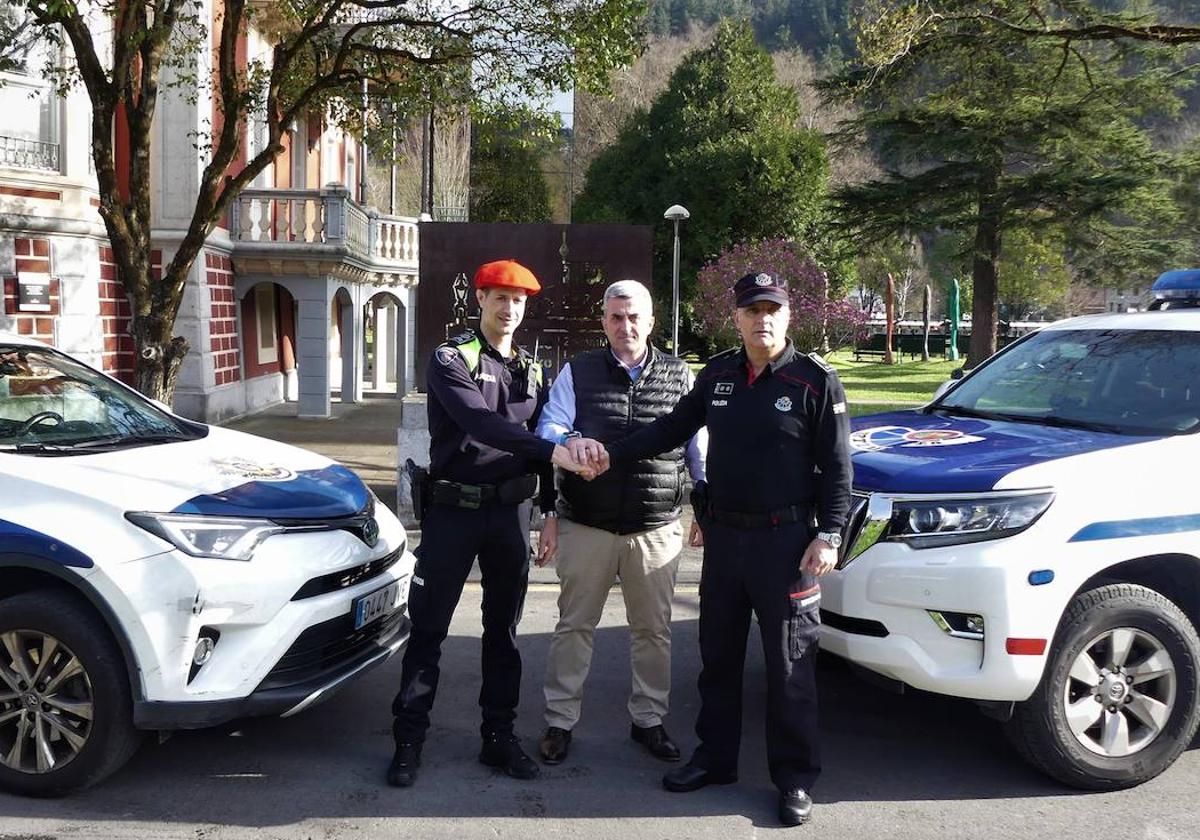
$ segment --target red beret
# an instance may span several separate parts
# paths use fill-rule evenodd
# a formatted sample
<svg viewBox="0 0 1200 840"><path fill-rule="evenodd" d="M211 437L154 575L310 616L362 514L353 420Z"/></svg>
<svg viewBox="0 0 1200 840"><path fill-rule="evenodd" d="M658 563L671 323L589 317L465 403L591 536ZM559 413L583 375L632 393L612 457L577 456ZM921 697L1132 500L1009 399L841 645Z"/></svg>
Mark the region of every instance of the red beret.
<svg viewBox="0 0 1200 840"><path fill-rule="evenodd" d="M541 289L541 285L533 273L527 268L513 260L501 260L483 264L477 271L474 278L475 288L480 289L494 287L518 289L526 292L531 295L539 293Z"/></svg>

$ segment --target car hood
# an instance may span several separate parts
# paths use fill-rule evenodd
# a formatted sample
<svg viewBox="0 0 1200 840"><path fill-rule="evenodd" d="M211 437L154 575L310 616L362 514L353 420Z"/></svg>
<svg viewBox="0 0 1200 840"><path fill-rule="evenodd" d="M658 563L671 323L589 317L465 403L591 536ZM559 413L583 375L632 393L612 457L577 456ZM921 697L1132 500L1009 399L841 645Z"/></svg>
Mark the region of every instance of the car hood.
<svg viewBox="0 0 1200 840"><path fill-rule="evenodd" d="M859 417L852 421L851 441L855 488L863 490L902 493L980 492L994 489L999 481L1016 470L1051 461L1158 439L1012 422L929 414L914 410Z"/></svg>
<svg viewBox="0 0 1200 840"><path fill-rule="evenodd" d="M46 491L54 487L72 493L96 497L125 511L169 512L276 519L326 519L354 515L368 505L369 493L360 479L351 471L313 452L215 426L201 439L65 457L46 458L6 454L0 462L0 472L23 480Z"/></svg>

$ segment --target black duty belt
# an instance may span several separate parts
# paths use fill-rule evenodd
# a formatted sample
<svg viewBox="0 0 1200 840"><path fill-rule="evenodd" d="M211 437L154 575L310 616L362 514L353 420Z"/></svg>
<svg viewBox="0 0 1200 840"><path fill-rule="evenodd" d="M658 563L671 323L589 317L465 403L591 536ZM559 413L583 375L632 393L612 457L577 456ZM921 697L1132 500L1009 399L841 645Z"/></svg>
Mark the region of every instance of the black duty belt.
<svg viewBox="0 0 1200 840"><path fill-rule="evenodd" d="M537 489L537 477L531 474L527 474L496 484L465 484L444 480L435 480L432 485L432 502L469 509L476 509L486 504L518 504L532 497Z"/></svg>
<svg viewBox="0 0 1200 840"><path fill-rule="evenodd" d="M756 529L800 522L811 522L812 510L811 505L791 505L786 507L761 513L749 513L724 510L710 507L708 514L712 521L740 529Z"/></svg>

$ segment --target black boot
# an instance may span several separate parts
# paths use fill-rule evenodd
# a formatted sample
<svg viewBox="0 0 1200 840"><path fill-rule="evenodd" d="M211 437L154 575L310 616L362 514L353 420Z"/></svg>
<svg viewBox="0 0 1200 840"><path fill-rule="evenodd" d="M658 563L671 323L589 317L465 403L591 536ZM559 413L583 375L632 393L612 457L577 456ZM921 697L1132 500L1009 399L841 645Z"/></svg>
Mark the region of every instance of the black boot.
<svg viewBox="0 0 1200 840"><path fill-rule="evenodd" d="M788 790L781 790L779 797L779 815L781 824L788 826L797 826L807 823L811 815L812 801L808 794L802 789L797 788Z"/></svg>
<svg viewBox="0 0 1200 840"><path fill-rule="evenodd" d="M516 736L510 732L484 733L479 761L488 766L501 769L509 776L519 779L533 779L539 775L539 769L536 763L524 753Z"/></svg>
<svg viewBox="0 0 1200 840"><path fill-rule="evenodd" d="M417 776L417 770L420 766L422 743L397 743L395 753L387 772L387 780L389 785L397 787L408 787L413 785Z"/></svg>

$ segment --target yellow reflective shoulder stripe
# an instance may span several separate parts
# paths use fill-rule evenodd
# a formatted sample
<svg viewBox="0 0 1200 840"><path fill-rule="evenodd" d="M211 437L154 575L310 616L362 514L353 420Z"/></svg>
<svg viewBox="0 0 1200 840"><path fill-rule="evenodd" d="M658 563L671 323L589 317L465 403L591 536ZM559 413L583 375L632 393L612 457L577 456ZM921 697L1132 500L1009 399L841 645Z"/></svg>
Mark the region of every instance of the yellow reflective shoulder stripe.
<svg viewBox="0 0 1200 840"><path fill-rule="evenodd" d="M482 346L477 336L471 340L462 344L456 345L456 348L464 360L469 372L473 376L479 367L480 357Z"/></svg>

